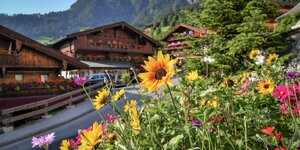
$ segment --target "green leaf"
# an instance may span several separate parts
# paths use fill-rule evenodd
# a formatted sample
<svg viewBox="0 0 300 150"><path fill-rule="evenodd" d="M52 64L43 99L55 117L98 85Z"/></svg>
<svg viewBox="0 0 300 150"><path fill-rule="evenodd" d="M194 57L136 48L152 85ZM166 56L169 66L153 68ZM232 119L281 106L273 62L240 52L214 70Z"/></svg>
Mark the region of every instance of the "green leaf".
<svg viewBox="0 0 300 150"><path fill-rule="evenodd" d="M166 149L170 146L172 146L172 148L176 149L178 143L182 140L184 136L181 134L179 135L178 135L172 138L168 143L163 146L164 148L165 149Z"/></svg>

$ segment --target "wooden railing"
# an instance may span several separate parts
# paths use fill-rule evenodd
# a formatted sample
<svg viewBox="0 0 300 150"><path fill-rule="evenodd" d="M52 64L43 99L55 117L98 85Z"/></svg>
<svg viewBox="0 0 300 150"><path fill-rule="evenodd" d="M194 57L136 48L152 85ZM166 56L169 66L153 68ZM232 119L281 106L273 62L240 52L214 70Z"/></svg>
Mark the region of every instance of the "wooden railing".
<svg viewBox="0 0 300 150"><path fill-rule="evenodd" d="M1 54L0 57L0 65L10 66L11 65L17 65L18 63L18 57L19 59L18 55L14 54Z"/></svg>
<svg viewBox="0 0 300 150"><path fill-rule="evenodd" d="M49 112L64 106L70 105L75 102L78 101L85 99L87 96L82 88L68 93L64 94L45 100L40 101L11 108L2 110L1 113L0 120L2 125L7 126L8 126L17 121L37 116L46 115L48 115ZM97 83L99 84L92 85L88 87L86 87L87 92L88 91L89 95L93 95L96 94L97 90L98 89L103 86L103 83ZM20 113L21 111L25 113Z"/></svg>
<svg viewBox="0 0 300 150"><path fill-rule="evenodd" d="M80 50L85 51L83 50L91 51L108 52L114 52L131 53L135 53L148 54L152 54L152 50L148 51L145 47L137 48L123 48L111 47L108 45L96 46L92 46L88 45L86 46L79 46L78 45L77 50Z"/></svg>

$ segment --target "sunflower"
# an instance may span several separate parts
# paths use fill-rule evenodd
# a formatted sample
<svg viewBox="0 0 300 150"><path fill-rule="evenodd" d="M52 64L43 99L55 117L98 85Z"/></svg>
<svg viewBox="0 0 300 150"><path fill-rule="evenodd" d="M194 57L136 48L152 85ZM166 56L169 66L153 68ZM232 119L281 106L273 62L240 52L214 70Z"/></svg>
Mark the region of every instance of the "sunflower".
<svg viewBox="0 0 300 150"><path fill-rule="evenodd" d="M277 59L279 55L275 54L270 54L267 60L267 63L270 64L275 60Z"/></svg>
<svg viewBox="0 0 300 150"><path fill-rule="evenodd" d="M191 82L198 79L199 78L197 70L194 70L194 71L187 73L189 74L185 77L187 78L189 82Z"/></svg>
<svg viewBox="0 0 300 150"><path fill-rule="evenodd" d="M98 97L97 95L93 101L93 103L95 107L95 109L100 110L100 108L102 108L105 104L107 100L107 98L109 95L109 90L106 88L101 91L102 92L97 91L98 93Z"/></svg>
<svg viewBox="0 0 300 150"><path fill-rule="evenodd" d="M165 58L160 50L158 53L157 60L156 60L152 57L148 56L148 61L145 61L145 65L142 65L142 67L148 72L144 73L141 73L138 75L142 80L141 84L143 84L143 88L147 89L151 92L157 90L163 85L165 84L172 85L171 78L175 73L173 66L177 62L178 58L174 59L171 60L169 55L166 55Z"/></svg>
<svg viewBox="0 0 300 150"><path fill-rule="evenodd" d="M259 84L259 92L265 95L268 94L269 94L273 93L274 89L274 84L269 80L264 80L266 81L261 81Z"/></svg>
<svg viewBox="0 0 300 150"><path fill-rule="evenodd" d="M250 59L254 59L259 53L259 50L257 49L255 49L251 51L249 55Z"/></svg>
<svg viewBox="0 0 300 150"><path fill-rule="evenodd" d="M81 141L82 145L78 148L80 149L84 149L91 150L99 143L100 143L102 133L103 133L102 129L102 125L100 123L100 125L96 122L92 124L94 125L93 126L91 131L83 130L83 132L84 133L80 134L82 140Z"/></svg>
<svg viewBox="0 0 300 150"><path fill-rule="evenodd" d="M67 150L71 149L71 145L69 140L63 140L60 147L60 150Z"/></svg>
<svg viewBox="0 0 300 150"><path fill-rule="evenodd" d="M116 101L122 97L125 93L125 91L123 87L122 89L113 96L112 95L112 100L115 101Z"/></svg>

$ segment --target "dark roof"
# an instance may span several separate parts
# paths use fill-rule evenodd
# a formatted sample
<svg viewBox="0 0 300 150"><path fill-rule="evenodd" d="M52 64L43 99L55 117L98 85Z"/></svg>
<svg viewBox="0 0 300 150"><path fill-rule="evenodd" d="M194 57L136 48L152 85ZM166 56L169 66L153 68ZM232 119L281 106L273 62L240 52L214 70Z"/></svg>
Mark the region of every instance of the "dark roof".
<svg viewBox="0 0 300 150"><path fill-rule="evenodd" d="M300 3L299 3L292 8L292 9L278 17L275 19L280 19L285 17L291 14L295 13L300 12Z"/></svg>
<svg viewBox="0 0 300 150"><path fill-rule="evenodd" d="M85 64L75 59L63 54L64 53L59 52L54 49L43 45L23 35L1 25L0 26L0 35L6 36L7 37L13 40L18 40L22 42L22 44L32 48L46 55L59 60L64 61L64 60L68 62L68 67L69 65L74 69L86 68L89 67Z"/></svg>
<svg viewBox="0 0 300 150"><path fill-rule="evenodd" d="M80 32L78 32L66 35L64 38L58 41L51 46L54 47L57 45L61 45L60 44L65 42L66 41L76 38L78 36L92 33L103 30L116 27L118 26L122 26L126 27L132 31L145 38L151 42L156 47L163 47L163 45L153 39L144 33L127 23L125 22L119 22L111 24L102 26Z"/></svg>
<svg viewBox="0 0 300 150"><path fill-rule="evenodd" d="M176 26L169 32L167 33L169 34L165 35L162 39L161 37L161 41L166 41L168 37L172 36L178 29L183 27L194 31L201 32L205 31L206 33L206 31L200 28L194 27L191 26L183 23L180 24Z"/></svg>

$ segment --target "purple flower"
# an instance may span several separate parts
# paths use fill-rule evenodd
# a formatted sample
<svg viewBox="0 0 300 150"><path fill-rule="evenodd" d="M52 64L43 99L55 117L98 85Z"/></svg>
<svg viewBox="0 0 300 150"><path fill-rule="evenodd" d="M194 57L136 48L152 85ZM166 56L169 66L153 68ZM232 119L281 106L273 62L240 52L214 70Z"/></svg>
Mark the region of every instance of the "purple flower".
<svg viewBox="0 0 300 150"><path fill-rule="evenodd" d="M212 133L217 129L213 128L210 128L209 132L210 130L210 133Z"/></svg>
<svg viewBox="0 0 300 150"><path fill-rule="evenodd" d="M193 126L197 127L198 129L202 124L203 123L199 120L192 120L191 122Z"/></svg>
<svg viewBox="0 0 300 150"><path fill-rule="evenodd" d="M31 141L32 145L32 148L36 146L39 146L40 148L44 146L47 146L53 142L55 137L55 133L53 132L50 134L44 135L40 137L39 138L35 137L32 138L32 143Z"/></svg>
<svg viewBox="0 0 300 150"><path fill-rule="evenodd" d="M292 71L291 72L287 72L286 75L286 76L288 79L292 79L299 78L300 76L300 72L296 72Z"/></svg>
<svg viewBox="0 0 300 150"><path fill-rule="evenodd" d="M39 146L41 148L43 145L44 144L43 139L34 137L33 136L32 140L31 144L32 142L32 148L36 147L34 146Z"/></svg>
<svg viewBox="0 0 300 150"><path fill-rule="evenodd" d="M53 132L50 134L49 134L42 136L43 140L44 140L45 144L50 144L54 141L55 135L55 133Z"/></svg>
<svg viewBox="0 0 300 150"><path fill-rule="evenodd" d="M87 77L79 77L74 80L74 81L77 85L81 85L82 86L88 81Z"/></svg>

